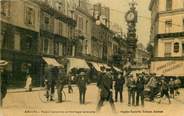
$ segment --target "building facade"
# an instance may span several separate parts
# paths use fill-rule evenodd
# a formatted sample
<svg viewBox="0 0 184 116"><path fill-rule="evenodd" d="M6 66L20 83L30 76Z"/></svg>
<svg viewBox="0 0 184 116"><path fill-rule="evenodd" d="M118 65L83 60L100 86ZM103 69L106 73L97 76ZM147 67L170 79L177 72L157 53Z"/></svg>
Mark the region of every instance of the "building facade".
<svg viewBox="0 0 184 116"><path fill-rule="evenodd" d="M39 75L40 75L38 71L40 66L39 49L38 44L39 40L40 18L40 10L38 5L32 2L28 1L18 0L20 1L1 1L1 16L0 20L1 22L1 40L2 44L1 49L1 58L8 61L8 70L9 72L12 76L9 81L9 82L13 84L16 82L17 85L24 85L26 77L26 73L32 73L32 76L34 80L39 79Z"/></svg>
<svg viewBox="0 0 184 116"><path fill-rule="evenodd" d="M88 9L94 6L89 7L89 4L84 0L77 1L69 0L62 0L64 1L56 0L19 0L13 1L7 0L3 0L1 3L1 9L0 7L1 15L0 19L1 29L0 47L1 51L0 58L9 62L7 68L12 77L9 82L10 82L10 86L18 86L23 87L25 84L26 76L29 72L33 79L33 86L39 86L41 81L44 74L44 70L48 63L47 59L53 60L55 61L64 59L68 57L79 57L86 60L91 61L99 62L109 64L113 64L113 56L117 54L120 50L125 51L125 43L118 38L114 37L115 33L111 30L108 23L110 15L109 8L105 7L100 10L101 14L107 18L101 20L101 24L99 25L96 24L97 19L89 13L95 9Z"/></svg>
<svg viewBox="0 0 184 116"><path fill-rule="evenodd" d="M151 12L152 16L151 35L151 40L154 44L154 56L157 57L180 57L184 55L184 31L184 1L182 0L152 0L149 8Z"/></svg>
<svg viewBox="0 0 184 116"><path fill-rule="evenodd" d="M153 42L154 48L154 56L151 61L151 72L157 73L157 75L174 76L184 76L183 70L184 68L184 64L183 66L184 60L184 0L151 0L150 4L149 9L151 12L152 25L151 26L151 41Z"/></svg>
<svg viewBox="0 0 184 116"><path fill-rule="evenodd" d="M40 84L41 77L43 77L43 69L46 64L42 57L46 57L56 59L60 57L71 56L72 54L72 36L76 23L72 18L66 15L62 12L62 8L58 9L56 2L45 1L29 0L5 1L1 1L2 6L1 9L1 14L2 16L0 20L1 22L1 43L2 41L1 50L1 59L8 60L8 71L12 74L12 78L10 80L10 85L17 86L17 85L24 86L26 78L26 73L30 73L33 79L33 86Z"/></svg>
<svg viewBox="0 0 184 116"><path fill-rule="evenodd" d="M136 64L137 67L144 68L148 68L148 63L150 56L149 54L143 45L144 44L138 43L137 46L135 56L135 60L134 60Z"/></svg>
<svg viewBox="0 0 184 116"><path fill-rule="evenodd" d="M86 1L80 1L80 4L76 9L74 13L74 18L77 23L75 30L75 35L76 41L79 42L75 45L78 45L74 48L76 48L76 54L77 56L86 55L90 55L91 53L91 45L92 29L93 17L91 16L88 10Z"/></svg>

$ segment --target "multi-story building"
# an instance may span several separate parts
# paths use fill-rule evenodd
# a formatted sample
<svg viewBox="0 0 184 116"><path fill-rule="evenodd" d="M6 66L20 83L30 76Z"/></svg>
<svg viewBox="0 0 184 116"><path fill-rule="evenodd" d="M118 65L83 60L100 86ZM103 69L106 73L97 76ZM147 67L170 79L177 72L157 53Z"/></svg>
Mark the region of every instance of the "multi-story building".
<svg viewBox="0 0 184 116"><path fill-rule="evenodd" d="M42 41L42 51L43 55L49 55L52 57L72 56L72 49L71 40L73 36L74 32L75 25L75 21L70 17L65 14L65 8L61 2L57 1L50 1L46 0L45 2L41 2L37 3L40 5L41 12L40 13L40 21L41 25L40 30L40 37Z"/></svg>
<svg viewBox="0 0 184 116"><path fill-rule="evenodd" d="M159 74L163 74L169 76L184 76L183 72L184 52L184 0L151 0L149 7L149 9L151 12L151 40L154 44L154 57L152 60L152 71L157 73Z"/></svg>
<svg viewBox="0 0 184 116"><path fill-rule="evenodd" d="M43 71L43 68L46 63L44 57L50 58L50 60L56 60L55 58L66 56L72 56L72 33L74 30L76 23L72 18L66 15L62 11L62 7L59 9L56 1L42 0L39 1L35 0L21 0L11 1L5 0L7 1L1 1L1 19L0 17L1 25L1 40L2 44L1 49L1 58L8 61L8 68L14 77L9 80L13 83L23 86L25 84L18 84L21 83L25 83L26 75L29 72L33 78L33 86L35 83L40 84L39 81Z"/></svg>
<svg viewBox="0 0 184 116"><path fill-rule="evenodd" d="M89 55L91 52L91 44L92 28L93 18L90 14L88 10L86 1L82 0L84 1L81 0L79 5L76 9L74 13L74 19L76 20L77 24L75 30L75 37L78 42L78 43L76 47L76 54L77 56L84 55Z"/></svg>
<svg viewBox="0 0 184 116"><path fill-rule="evenodd" d="M39 70L40 65L39 52L39 48L38 44L39 40L40 20L40 10L38 5L30 1L18 0L14 1L6 0L5 1L1 1L1 15L0 19L1 25L1 36L0 38L2 43L1 50L1 58L8 61L8 69L10 74L12 74L12 78L10 78L9 82L12 83L16 82L17 85L23 85L21 86L25 85L23 84L26 78L26 73L32 73L33 80L35 80L40 75L38 70Z"/></svg>
<svg viewBox="0 0 184 116"><path fill-rule="evenodd" d="M94 4L93 7L93 16L97 19L98 18L101 22L101 23L105 25L109 28L110 28L110 8L105 6L101 6L103 5L100 3L96 3L98 4Z"/></svg>
<svg viewBox="0 0 184 116"><path fill-rule="evenodd" d="M150 57L149 54L145 48L142 43L138 43L137 46L135 54L135 62L137 67L144 68L148 68L148 62Z"/></svg>
<svg viewBox="0 0 184 116"><path fill-rule="evenodd" d="M103 22L99 25L96 24L96 19L90 14L88 10L90 10L85 1L80 0L80 2L73 2L73 0L62 0L64 1L56 0L18 0L14 1L6 0L1 2L1 15L0 19L1 25L1 36L0 40L1 58L8 61L8 69L11 74L12 72L12 77L9 82L14 85L18 85L23 86L25 82L27 73L30 73L33 79L33 87L35 84L40 85L40 77L43 77L44 69L47 63L57 62L56 59L61 59L68 56L81 57L90 61L103 62L109 63L113 60L113 56L121 49L124 44L120 44L119 39L114 38L114 32L109 29L108 23ZM109 20L110 15L108 10L100 10L101 14L107 15L106 16L105 20Z"/></svg>
<svg viewBox="0 0 184 116"><path fill-rule="evenodd" d="M117 43L117 42L113 40L114 35L113 31L112 31L107 27L103 24L97 25L96 25L95 21L93 27L92 31L91 48L92 52L91 54L96 57L108 63L108 60L112 60L113 51L116 52L118 48Z"/></svg>

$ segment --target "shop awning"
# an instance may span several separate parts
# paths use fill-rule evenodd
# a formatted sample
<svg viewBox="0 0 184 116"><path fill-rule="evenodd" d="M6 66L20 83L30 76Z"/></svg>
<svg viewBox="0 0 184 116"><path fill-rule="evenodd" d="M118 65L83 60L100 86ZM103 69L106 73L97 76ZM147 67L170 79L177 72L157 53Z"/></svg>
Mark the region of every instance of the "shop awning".
<svg viewBox="0 0 184 116"><path fill-rule="evenodd" d="M110 68L107 64L103 64L103 65L106 69L110 69L111 67Z"/></svg>
<svg viewBox="0 0 184 116"><path fill-rule="evenodd" d="M119 71L117 72L122 72L122 70L114 66L113 65L114 70Z"/></svg>
<svg viewBox="0 0 184 116"><path fill-rule="evenodd" d="M101 71L100 67L103 66L102 64L93 62L90 62L96 70L101 72Z"/></svg>
<svg viewBox="0 0 184 116"><path fill-rule="evenodd" d="M42 57L45 62L49 65L60 67L64 67L64 66L56 61L57 60L53 58L43 57Z"/></svg>
<svg viewBox="0 0 184 116"><path fill-rule="evenodd" d="M73 68L81 69L80 68L86 69L90 69L87 63L84 59L74 58L67 58L69 61L68 67L68 71L69 71Z"/></svg>
<svg viewBox="0 0 184 116"><path fill-rule="evenodd" d="M4 66L8 64L9 63L5 60L0 60L0 66Z"/></svg>
<svg viewBox="0 0 184 116"><path fill-rule="evenodd" d="M101 72L100 66L101 67L105 67L106 69L110 69L112 67L110 67L106 64L93 62L90 62L94 67L96 70Z"/></svg>

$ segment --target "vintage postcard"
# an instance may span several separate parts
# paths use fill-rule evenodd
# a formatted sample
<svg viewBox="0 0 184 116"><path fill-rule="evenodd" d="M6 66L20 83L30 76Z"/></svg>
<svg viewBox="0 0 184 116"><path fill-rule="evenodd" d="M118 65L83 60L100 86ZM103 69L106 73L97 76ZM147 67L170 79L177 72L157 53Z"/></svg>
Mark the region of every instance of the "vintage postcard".
<svg viewBox="0 0 184 116"><path fill-rule="evenodd" d="M184 0L0 0L0 73L1 99L0 116L184 116L184 17Z"/></svg>

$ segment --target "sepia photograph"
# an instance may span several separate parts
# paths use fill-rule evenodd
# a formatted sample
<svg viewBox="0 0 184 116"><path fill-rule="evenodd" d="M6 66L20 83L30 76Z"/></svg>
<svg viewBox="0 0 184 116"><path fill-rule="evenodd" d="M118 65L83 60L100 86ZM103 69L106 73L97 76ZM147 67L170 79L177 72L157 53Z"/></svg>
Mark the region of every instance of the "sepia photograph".
<svg viewBox="0 0 184 116"><path fill-rule="evenodd" d="M0 116L184 116L184 0L0 0L0 84L1 88L0 101Z"/></svg>

